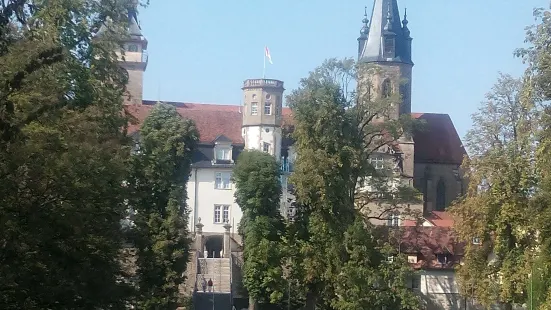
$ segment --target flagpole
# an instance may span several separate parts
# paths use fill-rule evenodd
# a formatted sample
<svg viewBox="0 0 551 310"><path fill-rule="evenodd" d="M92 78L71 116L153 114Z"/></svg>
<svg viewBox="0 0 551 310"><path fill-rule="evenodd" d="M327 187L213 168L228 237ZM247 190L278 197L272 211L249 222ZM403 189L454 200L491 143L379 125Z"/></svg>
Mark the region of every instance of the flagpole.
<svg viewBox="0 0 551 310"><path fill-rule="evenodd" d="M265 79L266 65L266 52L264 52L263 65L263 71L262 78Z"/></svg>

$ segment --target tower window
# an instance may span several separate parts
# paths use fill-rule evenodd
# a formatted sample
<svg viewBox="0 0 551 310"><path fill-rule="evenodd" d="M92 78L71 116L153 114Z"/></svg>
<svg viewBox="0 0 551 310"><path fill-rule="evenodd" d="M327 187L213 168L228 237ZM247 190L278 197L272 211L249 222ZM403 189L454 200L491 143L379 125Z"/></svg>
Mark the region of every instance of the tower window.
<svg viewBox="0 0 551 310"><path fill-rule="evenodd" d="M138 46L134 44L130 44L128 47L128 51L131 52L138 52Z"/></svg>
<svg viewBox="0 0 551 310"><path fill-rule="evenodd" d="M271 94L266 94L266 100L270 100L271 98Z"/></svg>
<svg viewBox="0 0 551 310"><path fill-rule="evenodd" d="M390 78L389 80L388 78L384 80L382 86L382 94L383 98L388 98L391 96L392 92Z"/></svg>
<svg viewBox="0 0 551 310"><path fill-rule="evenodd" d="M252 104L251 102L251 115L258 115L258 104L257 102L253 102Z"/></svg>
<svg viewBox="0 0 551 310"><path fill-rule="evenodd" d="M395 41L393 37L389 37L384 39L384 52L385 58L394 58L395 56Z"/></svg>
<svg viewBox="0 0 551 310"><path fill-rule="evenodd" d="M270 102L266 102L264 105L264 114L267 115L271 115L272 113L272 106Z"/></svg>
<svg viewBox="0 0 551 310"><path fill-rule="evenodd" d="M440 179L437 185L436 194L436 210L439 211L444 211L446 207L446 188L445 183L443 179Z"/></svg>
<svg viewBox="0 0 551 310"><path fill-rule="evenodd" d="M281 110L280 106L276 104L275 111L275 115L277 116L281 115Z"/></svg>
<svg viewBox="0 0 551 310"><path fill-rule="evenodd" d="M270 147L271 147L270 143L268 143L264 142L262 148L263 152L265 152L269 153L270 151Z"/></svg>

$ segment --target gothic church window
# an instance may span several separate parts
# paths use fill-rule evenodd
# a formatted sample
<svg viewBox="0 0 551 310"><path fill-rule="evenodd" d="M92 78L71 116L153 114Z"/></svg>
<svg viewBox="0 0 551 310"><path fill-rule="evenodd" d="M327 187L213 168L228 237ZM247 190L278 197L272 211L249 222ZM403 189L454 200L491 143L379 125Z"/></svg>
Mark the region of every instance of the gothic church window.
<svg viewBox="0 0 551 310"><path fill-rule="evenodd" d="M390 97L392 92L391 87L391 82L388 78L384 80L382 86L382 94L383 98L388 98Z"/></svg>
<svg viewBox="0 0 551 310"><path fill-rule="evenodd" d="M436 211L444 211L446 207L446 187L445 183L443 179L440 179L437 185L436 192Z"/></svg>

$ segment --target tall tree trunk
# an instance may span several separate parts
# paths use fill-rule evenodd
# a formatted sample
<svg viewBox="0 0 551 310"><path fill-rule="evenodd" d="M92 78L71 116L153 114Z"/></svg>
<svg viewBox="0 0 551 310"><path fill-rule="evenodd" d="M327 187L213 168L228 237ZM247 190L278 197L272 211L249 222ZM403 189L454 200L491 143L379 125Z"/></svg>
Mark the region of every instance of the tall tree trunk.
<svg viewBox="0 0 551 310"><path fill-rule="evenodd" d="M314 292L310 290L307 294L306 297L306 304L304 309L307 310L315 310L316 306L317 298L317 294Z"/></svg>
<svg viewBox="0 0 551 310"><path fill-rule="evenodd" d="M257 310L258 308L257 302L256 301L253 297L249 297L249 305L248 310Z"/></svg>

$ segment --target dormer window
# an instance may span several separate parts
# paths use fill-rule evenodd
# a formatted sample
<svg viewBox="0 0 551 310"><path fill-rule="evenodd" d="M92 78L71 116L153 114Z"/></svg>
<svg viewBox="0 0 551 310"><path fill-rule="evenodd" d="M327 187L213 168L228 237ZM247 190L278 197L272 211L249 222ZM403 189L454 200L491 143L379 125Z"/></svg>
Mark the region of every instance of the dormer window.
<svg viewBox="0 0 551 310"><path fill-rule="evenodd" d="M272 106L270 102L266 102L264 105L264 114L267 115L271 115L272 113Z"/></svg>
<svg viewBox="0 0 551 310"><path fill-rule="evenodd" d="M217 163L222 162L231 162L231 146L216 146L215 149L215 160Z"/></svg>
<svg viewBox="0 0 551 310"><path fill-rule="evenodd" d="M258 103L256 102L252 102L251 105L251 115L258 115Z"/></svg>

